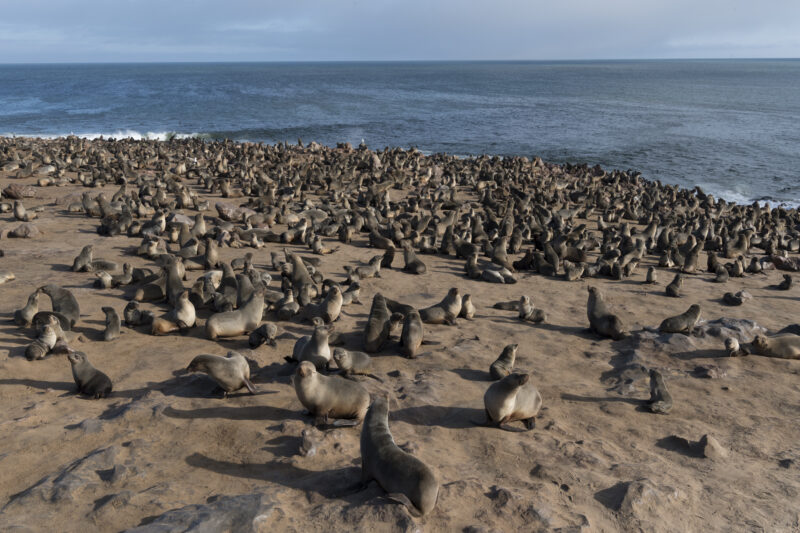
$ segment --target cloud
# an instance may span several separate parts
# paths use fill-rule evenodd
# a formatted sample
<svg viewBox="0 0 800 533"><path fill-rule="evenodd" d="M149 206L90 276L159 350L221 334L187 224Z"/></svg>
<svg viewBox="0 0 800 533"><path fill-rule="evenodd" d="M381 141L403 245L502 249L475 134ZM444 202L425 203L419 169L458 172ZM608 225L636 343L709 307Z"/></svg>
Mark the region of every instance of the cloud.
<svg viewBox="0 0 800 533"><path fill-rule="evenodd" d="M223 31L252 32L277 33L294 33L316 31L318 30L317 26L309 20L305 19L289 19L278 18L252 22L235 22L222 25L218 30Z"/></svg>

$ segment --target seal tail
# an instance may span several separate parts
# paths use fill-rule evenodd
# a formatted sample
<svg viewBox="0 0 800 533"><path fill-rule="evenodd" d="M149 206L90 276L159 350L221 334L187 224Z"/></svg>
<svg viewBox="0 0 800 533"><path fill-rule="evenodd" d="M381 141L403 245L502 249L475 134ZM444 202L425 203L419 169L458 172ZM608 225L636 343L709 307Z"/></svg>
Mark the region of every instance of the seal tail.
<svg viewBox="0 0 800 533"><path fill-rule="evenodd" d="M243 378L244 384L251 394L256 394L256 390L254 386L250 380L246 378Z"/></svg>

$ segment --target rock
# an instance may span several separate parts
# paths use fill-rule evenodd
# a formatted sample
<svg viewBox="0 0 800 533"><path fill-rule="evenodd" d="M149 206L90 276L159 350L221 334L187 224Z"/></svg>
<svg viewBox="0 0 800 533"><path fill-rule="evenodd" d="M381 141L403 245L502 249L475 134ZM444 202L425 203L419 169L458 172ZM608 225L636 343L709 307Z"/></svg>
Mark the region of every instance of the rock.
<svg viewBox="0 0 800 533"><path fill-rule="evenodd" d="M70 426L67 426L67 429L79 429L86 433L96 433L102 431L102 422L97 419L86 419L78 424Z"/></svg>
<svg viewBox="0 0 800 533"><path fill-rule="evenodd" d="M713 436L706 434L698 441L698 445L702 450L706 458L717 460L726 458L728 456L728 452L721 445Z"/></svg>
<svg viewBox="0 0 800 533"><path fill-rule="evenodd" d="M715 365L700 365L695 367L692 373L694 377L706 379L718 379L726 377L727 373L726 370L719 367Z"/></svg>
<svg viewBox="0 0 800 533"><path fill-rule="evenodd" d="M619 507L620 514L629 516L645 522L658 523L670 512L665 508L672 504L676 504L685 499L685 495L680 491L671 487L656 485L648 479L642 479L629 483Z"/></svg>
<svg viewBox="0 0 800 533"><path fill-rule="evenodd" d="M216 531L231 531L242 532L268 530L267 524L274 509L274 503L263 494L255 493L235 496L211 496L205 504L190 505L169 511L144 524L126 531L130 533L171 533L177 531L189 533L200 533Z"/></svg>
<svg viewBox="0 0 800 533"><path fill-rule="evenodd" d="M315 428L307 428L302 430L302 441L299 450L300 455L307 457L315 456L318 447L323 437L322 433Z"/></svg>
<svg viewBox="0 0 800 533"><path fill-rule="evenodd" d="M3 508L3 512L12 507L19 506L25 507L38 501L55 503L75 500L84 492L98 487L102 480L96 471L112 469L120 449L116 446L111 446L106 448L96 449L84 457L72 462L55 473L44 477L31 487L13 496Z"/></svg>
<svg viewBox="0 0 800 533"><path fill-rule="evenodd" d="M3 190L3 193L6 198L12 199L16 199L20 200L24 198L36 198L37 192L35 188L31 186L24 186L17 184L11 184Z"/></svg>
<svg viewBox="0 0 800 533"><path fill-rule="evenodd" d="M37 236L41 234L41 232L34 224L30 223L23 223L13 230L8 233L8 237L17 238L32 238Z"/></svg>

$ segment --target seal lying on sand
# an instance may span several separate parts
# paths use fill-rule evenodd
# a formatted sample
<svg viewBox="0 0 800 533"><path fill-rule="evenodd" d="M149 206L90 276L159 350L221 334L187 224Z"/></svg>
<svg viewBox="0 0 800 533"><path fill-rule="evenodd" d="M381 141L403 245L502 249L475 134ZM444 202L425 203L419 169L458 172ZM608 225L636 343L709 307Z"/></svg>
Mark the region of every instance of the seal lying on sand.
<svg viewBox="0 0 800 533"><path fill-rule="evenodd" d="M529 375L522 373L513 373L490 385L484 396L484 400L486 416L486 425L494 425L512 432L512 429L505 427L506 423L518 420L524 421L527 430L533 429L535 422L535 417L542 405L542 398L535 386L529 382Z"/></svg>

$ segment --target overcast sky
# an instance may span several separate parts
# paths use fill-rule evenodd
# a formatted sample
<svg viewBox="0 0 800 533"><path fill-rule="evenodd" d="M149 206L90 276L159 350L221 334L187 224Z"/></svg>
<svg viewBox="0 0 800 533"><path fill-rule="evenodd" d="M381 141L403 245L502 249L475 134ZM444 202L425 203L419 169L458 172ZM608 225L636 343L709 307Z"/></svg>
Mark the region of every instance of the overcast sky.
<svg viewBox="0 0 800 533"><path fill-rule="evenodd" d="M699 58L800 57L800 0L293 0L0 0L0 63L41 62L403 60Z"/></svg>

